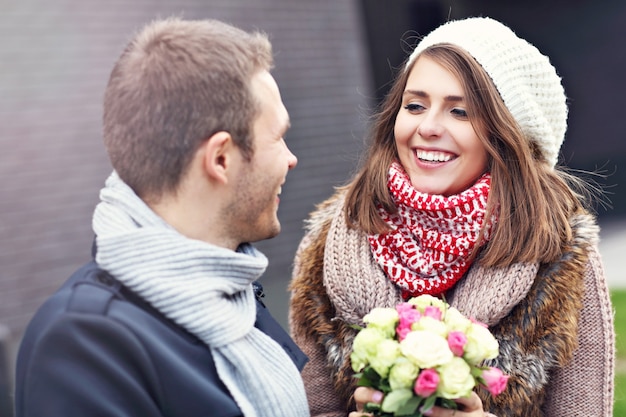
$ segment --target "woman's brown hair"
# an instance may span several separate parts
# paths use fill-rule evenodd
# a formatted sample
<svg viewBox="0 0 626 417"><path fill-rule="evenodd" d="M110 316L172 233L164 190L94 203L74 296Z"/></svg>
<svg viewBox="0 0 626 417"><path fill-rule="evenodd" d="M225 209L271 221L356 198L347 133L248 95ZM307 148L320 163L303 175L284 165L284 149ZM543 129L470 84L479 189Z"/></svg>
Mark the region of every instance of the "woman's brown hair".
<svg viewBox="0 0 626 417"><path fill-rule="evenodd" d="M497 223L489 242L480 254L480 263L486 266L503 266L515 262L551 262L560 256L563 244L572 237L569 219L574 212L582 209L581 198L570 186L571 181L580 186L580 180L549 165L537 147L523 135L515 120L506 107L489 76L467 51L451 44L439 44L426 49L407 67L400 71L374 120L371 132L371 142L359 171L347 186L345 213L348 224L371 234L388 232L389 228L382 220L378 212L379 206L394 214L397 210L387 187L388 172L391 162L398 158L394 135L394 125L408 77L415 63L422 57L427 57L441 65L458 78L465 92L469 119L488 153L488 170L491 174L491 189L487 206L487 218L496 215Z"/></svg>

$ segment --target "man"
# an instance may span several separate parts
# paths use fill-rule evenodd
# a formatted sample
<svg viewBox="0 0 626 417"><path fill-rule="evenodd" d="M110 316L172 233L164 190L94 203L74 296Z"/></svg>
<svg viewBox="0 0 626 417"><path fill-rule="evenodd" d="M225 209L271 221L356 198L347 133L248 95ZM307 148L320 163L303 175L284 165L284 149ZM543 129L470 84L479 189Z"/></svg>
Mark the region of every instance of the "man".
<svg viewBox="0 0 626 417"><path fill-rule="evenodd" d="M81 268L42 306L28 326L21 345L16 370L16 416L309 416L303 385L299 373L306 358L255 296L255 282L267 267L267 259L248 243L272 237L281 231L277 215L280 191L288 171L298 162L283 140L290 120L270 71L272 64L271 44L263 34L246 32L217 21L190 21L167 19L149 24L129 43L114 67L104 96L104 142L115 172L107 180L92 220L95 234L94 260Z"/></svg>

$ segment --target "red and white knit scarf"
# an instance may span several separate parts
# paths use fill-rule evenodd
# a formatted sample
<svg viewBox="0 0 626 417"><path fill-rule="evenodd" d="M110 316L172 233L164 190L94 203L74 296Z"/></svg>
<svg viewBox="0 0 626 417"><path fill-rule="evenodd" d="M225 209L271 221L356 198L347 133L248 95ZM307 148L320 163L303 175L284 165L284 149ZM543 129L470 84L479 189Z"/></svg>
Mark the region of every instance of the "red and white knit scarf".
<svg viewBox="0 0 626 417"><path fill-rule="evenodd" d="M380 208L381 218L394 229L386 234L368 235L373 255L388 277L400 287L405 299L422 294L439 295L449 289L464 275L471 265L467 260L478 241L480 230L484 222L491 178L489 173L484 174L473 186L459 194L447 197L419 192L413 187L407 174L399 163L395 162L390 167L388 186L398 210L397 214L391 214ZM495 218L486 227L483 244L489 239Z"/></svg>

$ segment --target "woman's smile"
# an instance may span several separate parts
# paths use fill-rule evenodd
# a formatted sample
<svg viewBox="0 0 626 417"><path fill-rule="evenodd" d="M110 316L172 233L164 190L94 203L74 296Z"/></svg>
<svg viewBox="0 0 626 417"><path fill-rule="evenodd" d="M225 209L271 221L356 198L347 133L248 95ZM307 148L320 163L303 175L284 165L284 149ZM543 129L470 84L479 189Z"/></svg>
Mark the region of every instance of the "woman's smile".
<svg viewBox="0 0 626 417"><path fill-rule="evenodd" d="M400 162L407 173L413 186L420 192L447 196L460 193L470 187L487 169L488 154L468 116L465 95L461 83L450 71L427 57L420 57L412 68L403 94L402 103L397 115L394 127L395 140Z"/></svg>

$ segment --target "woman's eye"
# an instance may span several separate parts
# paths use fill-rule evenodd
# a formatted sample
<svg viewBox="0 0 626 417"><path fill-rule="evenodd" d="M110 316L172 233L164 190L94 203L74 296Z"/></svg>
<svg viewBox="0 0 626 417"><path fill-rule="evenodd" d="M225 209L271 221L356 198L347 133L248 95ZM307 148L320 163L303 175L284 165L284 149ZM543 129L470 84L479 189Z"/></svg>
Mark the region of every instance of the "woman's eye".
<svg viewBox="0 0 626 417"><path fill-rule="evenodd" d="M456 116L462 118L468 118L466 110L458 108L454 108L451 112Z"/></svg>
<svg viewBox="0 0 626 417"><path fill-rule="evenodd" d="M404 106L404 108L410 112L414 112L423 110L425 108L421 105L416 103L410 103Z"/></svg>

